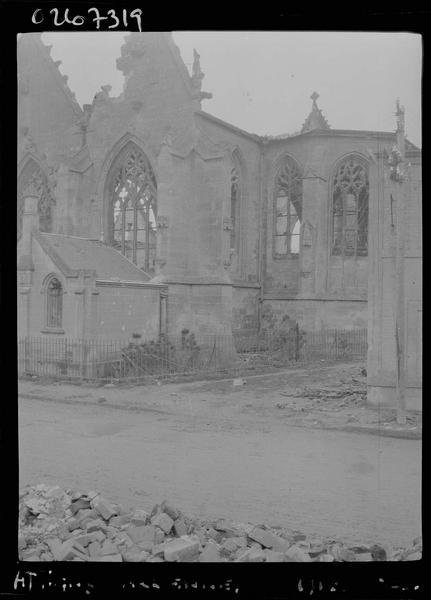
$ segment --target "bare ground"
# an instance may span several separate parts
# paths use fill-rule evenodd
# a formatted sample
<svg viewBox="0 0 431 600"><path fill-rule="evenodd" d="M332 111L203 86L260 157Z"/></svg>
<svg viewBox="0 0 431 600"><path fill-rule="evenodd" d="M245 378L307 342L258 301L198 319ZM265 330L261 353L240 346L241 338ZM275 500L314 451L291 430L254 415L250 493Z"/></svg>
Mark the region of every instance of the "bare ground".
<svg viewBox="0 0 431 600"><path fill-rule="evenodd" d="M396 410L371 407L366 405L366 379L364 365L360 363L321 365L317 364L304 368L261 375L250 375L244 378L245 385L234 386L232 379L190 382L186 383L149 384L137 386L115 385L95 386L46 382L42 380L21 381L19 389L21 397L54 399L58 402L86 404L96 402L131 410L154 410L165 413L207 418L212 422L230 421L240 419L244 424L250 421L283 422L290 425L323 428L333 428L354 431L374 431L379 434L392 434L415 438L421 437L422 426L420 413L409 412L406 427L396 426Z"/></svg>
<svg viewBox="0 0 431 600"><path fill-rule="evenodd" d="M336 431L352 425L396 429L393 411L377 411L366 406L364 400L365 378L361 373L362 365L350 364L301 370L249 378L245 385L234 387L231 380L128 387L89 387L32 381L20 382L19 424L20 428L20 486L42 482L86 490L97 489L115 501L148 509L165 497L191 516L206 518L226 517L241 521L279 525L354 542L385 541L405 546L420 533L421 441ZM409 429L418 432L417 415L410 415Z"/></svg>

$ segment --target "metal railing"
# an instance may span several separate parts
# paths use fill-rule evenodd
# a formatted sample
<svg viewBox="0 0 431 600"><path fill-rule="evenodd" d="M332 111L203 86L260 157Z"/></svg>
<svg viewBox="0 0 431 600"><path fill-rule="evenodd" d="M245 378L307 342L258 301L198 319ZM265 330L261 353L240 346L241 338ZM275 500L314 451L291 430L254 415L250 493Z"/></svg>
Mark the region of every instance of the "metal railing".
<svg viewBox="0 0 431 600"><path fill-rule="evenodd" d="M367 329L345 330L325 330L314 332L306 332L295 327L288 331L254 332L234 332L232 336L224 335L192 335L171 336L145 342L138 338L128 342L123 340L102 340L41 337L26 337L18 339L18 373L19 377L36 376L67 380L122 381L139 381L151 378L168 378L173 376L224 372L239 376L252 370L281 368L311 362L365 359L367 350Z"/></svg>

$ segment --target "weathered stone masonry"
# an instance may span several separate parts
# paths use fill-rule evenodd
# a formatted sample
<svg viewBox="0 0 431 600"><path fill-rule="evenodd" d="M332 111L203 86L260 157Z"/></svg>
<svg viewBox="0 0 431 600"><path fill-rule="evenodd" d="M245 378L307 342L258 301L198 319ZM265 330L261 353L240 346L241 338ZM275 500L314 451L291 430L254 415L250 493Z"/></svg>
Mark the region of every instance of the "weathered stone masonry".
<svg viewBox="0 0 431 600"><path fill-rule="evenodd" d="M369 266L377 220L373 217L382 197L383 168L375 169L376 155L395 143L395 133L331 129L317 104L318 94L312 94L312 106L300 132L291 135L259 136L242 130L203 111L201 102L212 96L202 90L203 74L196 51L191 75L169 33L128 34L116 64L126 77L122 95L112 98L109 85L101 86L91 105L79 106L39 34L23 34L18 41L19 88L18 127L18 221L20 269L20 314L26 330L38 334L44 329L41 320L43 296L30 281L39 269L41 278L59 269L33 257L33 270L24 268L35 247L21 232L25 197L36 196L39 219L31 224L30 231L96 240L110 250L121 253L142 272L145 281L166 293L169 331L176 335L184 328L200 333L231 335L233 329L258 330L265 310L280 319L287 314L307 330L366 327ZM115 284L108 275L117 306L141 303L145 312L152 315L161 298ZM414 194L420 194L420 150L407 142L407 159L419 164L411 173ZM134 323L132 318L123 333L129 336L136 327L145 334L147 320ZM87 336L103 335L90 319L82 332ZM418 327L411 315L408 328ZM109 325L115 330L114 310ZM148 323L148 335L155 333Z"/></svg>

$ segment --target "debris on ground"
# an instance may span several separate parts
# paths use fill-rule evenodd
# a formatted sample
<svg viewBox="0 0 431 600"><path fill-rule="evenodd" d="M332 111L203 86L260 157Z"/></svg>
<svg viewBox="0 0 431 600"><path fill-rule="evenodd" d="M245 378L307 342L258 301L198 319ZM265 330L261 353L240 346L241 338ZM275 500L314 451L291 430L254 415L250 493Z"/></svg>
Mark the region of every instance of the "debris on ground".
<svg viewBox="0 0 431 600"><path fill-rule="evenodd" d="M336 382L330 374L331 381L325 384L305 385L295 388L277 392L287 400L273 403L275 408L283 411L283 416L289 418L293 424L300 426L334 427L339 428L356 426L360 428L378 428L379 433L386 431L400 431L397 421L396 409L389 407L375 407L367 405L367 389L366 368L356 368L345 373L346 377L340 377ZM419 411L409 411L406 418L407 423L403 430L421 434L422 430L421 416Z"/></svg>
<svg viewBox="0 0 431 600"><path fill-rule="evenodd" d="M210 521L189 518L166 501L154 506L150 512L140 509L126 510L123 506L111 502L96 491L83 492L42 484L26 488L20 495L18 545L19 559L25 561L137 562L181 561L186 562L268 562L401 561L419 560L422 556L422 538L416 537L409 548L396 548L386 543L354 546L333 539L327 540L314 536L309 537L298 531L287 528L257 526L247 523L235 523L225 519Z"/></svg>

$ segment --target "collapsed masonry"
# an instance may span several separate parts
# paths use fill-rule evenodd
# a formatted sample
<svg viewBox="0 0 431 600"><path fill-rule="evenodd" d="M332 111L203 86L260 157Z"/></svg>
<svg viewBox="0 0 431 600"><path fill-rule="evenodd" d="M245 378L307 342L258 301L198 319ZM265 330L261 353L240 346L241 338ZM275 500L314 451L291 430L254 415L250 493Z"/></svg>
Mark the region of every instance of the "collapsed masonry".
<svg viewBox="0 0 431 600"><path fill-rule="evenodd" d="M149 512L139 509L127 511L120 505L111 503L96 492L81 492L43 484L25 489L20 495L18 547L20 560L29 561L143 562L315 562L354 561L394 561L419 560L422 556L422 539L417 537L409 548L394 548L388 544L378 544L350 546L334 539L328 540L308 536L288 528L278 528L232 522L225 519L210 521L189 518L165 501L157 505Z"/></svg>

